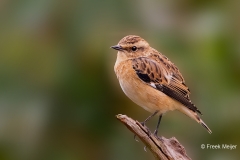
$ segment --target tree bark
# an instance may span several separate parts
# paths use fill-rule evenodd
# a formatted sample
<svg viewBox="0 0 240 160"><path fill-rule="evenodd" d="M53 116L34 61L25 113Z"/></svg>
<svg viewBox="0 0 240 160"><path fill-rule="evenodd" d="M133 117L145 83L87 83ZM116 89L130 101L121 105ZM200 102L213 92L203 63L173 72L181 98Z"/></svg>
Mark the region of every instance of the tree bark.
<svg viewBox="0 0 240 160"><path fill-rule="evenodd" d="M147 125L143 126L140 122L134 120L126 115L119 114L115 117L119 120L124 124L126 125L128 129L141 139L141 140L152 153L156 159L163 160L191 160L191 158L187 155L185 150L184 148L178 141L175 137L168 139L164 137L158 137L154 136L146 126Z"/></svg>

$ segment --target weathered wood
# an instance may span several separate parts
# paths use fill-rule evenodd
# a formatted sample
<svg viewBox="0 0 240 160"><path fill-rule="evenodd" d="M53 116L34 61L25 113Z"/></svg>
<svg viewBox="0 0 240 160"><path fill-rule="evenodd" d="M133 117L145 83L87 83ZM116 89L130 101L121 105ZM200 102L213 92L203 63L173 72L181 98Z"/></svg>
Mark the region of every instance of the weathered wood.
<svg viewBox="0 0 240 160"><path fill-rule="evenodd" d="M143 126L140 122L134 120L126 115L119 114L115 117L119 120L124 124L126 125L128 129L141 139L141 140L146 146L153 154L156 159L163 160L191 160L191 158L187 155L185 150L184 148L178 141L175 137L168 139L164 137L158 137L154 136L146 126L147 125Z"/></svg>

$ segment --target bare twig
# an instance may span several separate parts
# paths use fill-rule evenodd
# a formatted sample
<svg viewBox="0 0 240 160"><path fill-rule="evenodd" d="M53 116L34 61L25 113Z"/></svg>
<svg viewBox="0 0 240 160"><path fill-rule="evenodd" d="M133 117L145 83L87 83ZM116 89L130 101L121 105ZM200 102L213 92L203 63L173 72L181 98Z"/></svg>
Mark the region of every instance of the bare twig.
<svg viewBox="0 0 240 160"><path fill-rule="evenodd" d="M140 123L139 122L132 119L125 115L124 115L119 114L115 117L128 127L127 128L140 138L142 142L146 145L153 154L156 159L167 160L191 160L191 158L187 156L186 152L184 148L178 141L175 137L173 137L169 139L162 137L155 137L146 126L144 126Z"/></svg>

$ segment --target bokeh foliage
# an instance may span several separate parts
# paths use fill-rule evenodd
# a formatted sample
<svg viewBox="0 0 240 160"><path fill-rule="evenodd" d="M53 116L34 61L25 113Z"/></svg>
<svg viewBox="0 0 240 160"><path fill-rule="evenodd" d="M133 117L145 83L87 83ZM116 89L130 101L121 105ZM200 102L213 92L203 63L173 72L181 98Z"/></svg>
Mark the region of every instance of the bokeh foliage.
<svg viewBox="0 0 240 160"><path fill-rule="evenodd" d="M149 114L129 100L121 90L114 72L113 68L117 52L108 48L118 43L121 38L130 34L139 35L145 39L156 49L160 51L173 61L180 69L186 80L186 84L190 87L192 100L204 114L203 119L214 132L210 135L196 123L178 112L169 112L162 120L159 133L168 138L175 136L185 147L191 159L239 159L240 135L239 123L240 119L240 84L240 6L238 1L196 1L182 0L178 1L136 0L131 1L123 0L119 1L75 0L64 1L48 0L39 1L35 0L10 1L2 0L0 4L0 122L0 159L6 160L25 159L55 159L59 160L96 159L114 160L131 159L154 159L150 152L144 152L142 143L135 142L131 133L113 117L119 113L126 114L140 121L144 120ZM201 149L200 144L231 144L238 145L236 150L217 150ZM153 130L157 121L156 118L147 124Z"/></svg>

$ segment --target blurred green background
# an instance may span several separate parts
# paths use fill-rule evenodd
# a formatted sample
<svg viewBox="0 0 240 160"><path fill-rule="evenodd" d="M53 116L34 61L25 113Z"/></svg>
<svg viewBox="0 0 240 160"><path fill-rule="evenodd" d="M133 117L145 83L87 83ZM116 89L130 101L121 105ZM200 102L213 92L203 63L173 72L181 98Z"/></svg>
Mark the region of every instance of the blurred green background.
<svg viewBox="0 0 240 160"><path fill-rule="evenodd" d="M162 120L159 133L167 138L174 136L183 144L189 156L193 159L223 160L227 159L236 160L240 158L240 83L240 1L210 1L170 0L166 1L150 0L117 1L77 0L60 1L54 0L28 0L16 1L0 0L0 7L0 160L43 160L84 160L97 159L112 160L135 159L141 160L154 159L150 151L145 152L143 144L134 140L131 132L114 117L118 113L125 114L142 122L150 114L130 101L123 93L113 70L117 52L109 47L118 43L120 39L129 34L139 35L149 42L151 46L164 54L179 67L192 93L191 98L204 115L203 119L214 132L210 135L198 124L181 113L176 112L169 112ZM238 145L236 150L219 150L201 149L200 144L229 144ZM156 116L148 123L149 129L154 130L157 121Z"/></svg>

